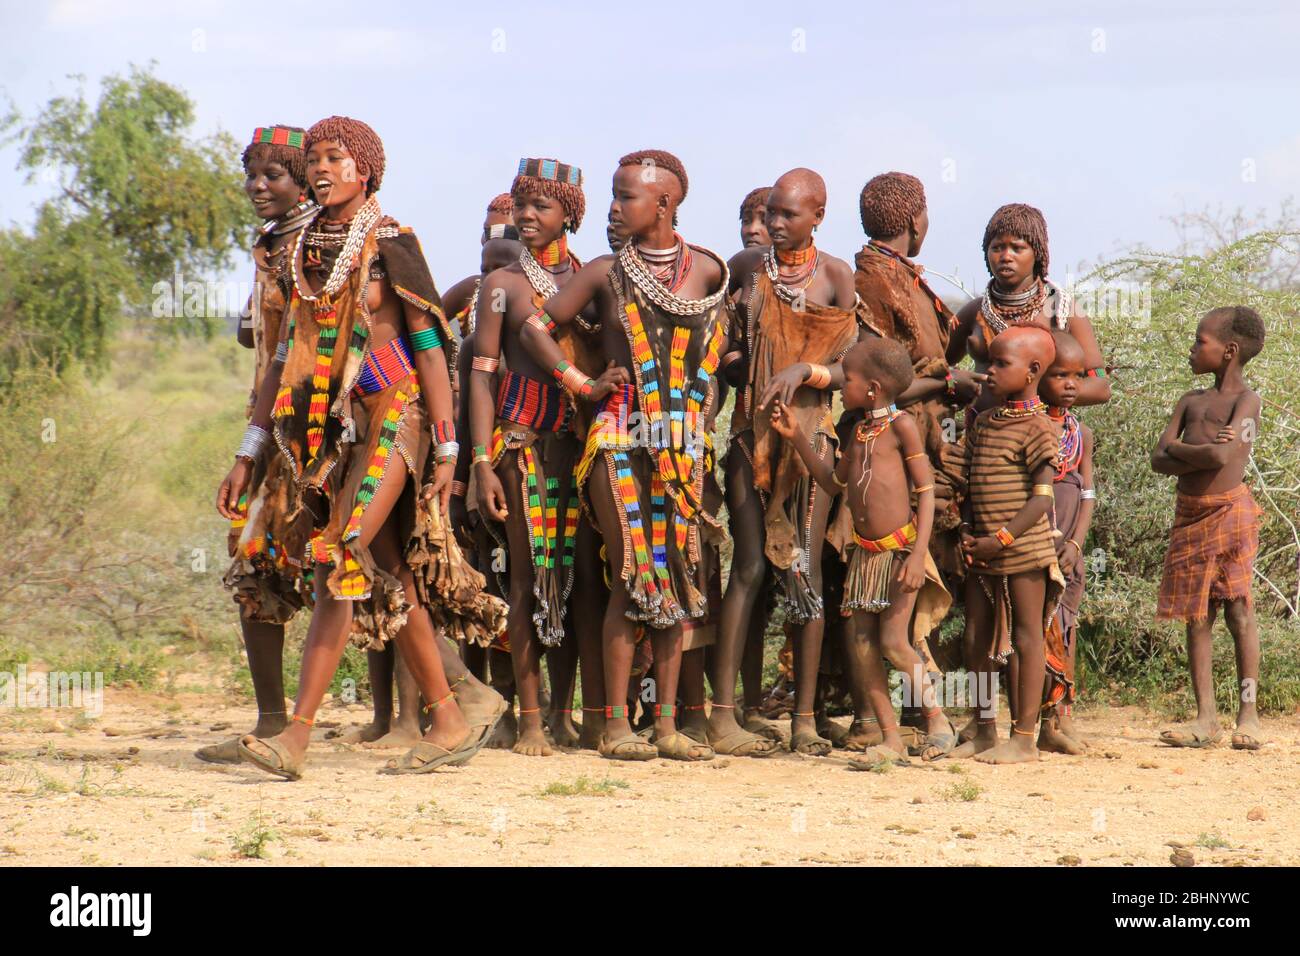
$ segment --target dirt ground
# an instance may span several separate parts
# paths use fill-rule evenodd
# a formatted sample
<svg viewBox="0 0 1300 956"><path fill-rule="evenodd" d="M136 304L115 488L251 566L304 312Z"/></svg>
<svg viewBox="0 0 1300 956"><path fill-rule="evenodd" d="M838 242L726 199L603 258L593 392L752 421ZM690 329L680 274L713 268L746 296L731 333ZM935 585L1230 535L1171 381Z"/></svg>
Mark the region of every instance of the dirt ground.
<svg viewBox="0 0 1300 956"><path fill-rule="evenodd" d="M1300 717L1264 721L1271 743L1259 752L1172 750L1154 744L1158 721L1136 709L1083 712L1078 717L1093 746L1086 757L1045 756L1036 764L995 768L968 761L898 767L884 773L848 772L844 757L719 758L704 764L610 762L583 751L539 759L485 750L467 766L426 776L394 777L375 772L393 752L379 752L324 739L329 730L318 727L306 778L294 783L277 781L248 766L205 765L191 755L196 746L221 740L248 721L248 710L213 697L151 695L108 689L102 718L77 721L66 711L12 711L0 717L0 863L11 865L431 865L627 864L710 865L895 864L1170 865L1171 841L1189 848L1198 865L1295 865L1300 862L1300 773ZM332 703L319 717L343 729L368 717L366 708Z"/></svg>

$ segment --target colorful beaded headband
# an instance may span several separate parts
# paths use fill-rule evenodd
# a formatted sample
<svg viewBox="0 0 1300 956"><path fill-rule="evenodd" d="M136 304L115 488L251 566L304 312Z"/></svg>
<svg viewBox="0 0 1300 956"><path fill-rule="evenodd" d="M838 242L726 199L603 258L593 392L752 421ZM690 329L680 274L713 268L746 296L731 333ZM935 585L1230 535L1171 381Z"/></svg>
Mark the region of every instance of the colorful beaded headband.
<svg viewBox="0 0 1300 956"><path fill-rule="evenodd" d="M524 158L519 161L518 175L532 177L545 180L551 180L580 187L582 183L582 173L580 168L551 159Z"/></svg>
<svg viewBox="0 0 1300 956"><path fill-rule="evenodd" d="M280 127L260 127L255 130L252 140L252 144L282 145L298 149L305 149L305 131L295 131Z"/></svg>

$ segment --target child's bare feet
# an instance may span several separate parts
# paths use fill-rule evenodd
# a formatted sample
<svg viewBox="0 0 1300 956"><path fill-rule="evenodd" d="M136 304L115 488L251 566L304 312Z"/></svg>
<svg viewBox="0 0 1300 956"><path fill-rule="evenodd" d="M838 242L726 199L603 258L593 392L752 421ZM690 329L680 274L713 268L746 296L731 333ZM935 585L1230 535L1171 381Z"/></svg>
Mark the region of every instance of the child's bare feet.
<svg viewBox="0 0 1300 956"><path fill-rule="evenodd" d="M1039 757L1033 733L1023 734L1013 730L1011 738L977 754L974 759L980 762L992 764L1010 764L1037 761Z"/></svg>
<svg viewBox="0 0 1300 956"><path fill-rule="evenodd" d="M831 720L824 710L817 714L816 723L816 731L823 738L830 741L833 747L841 747L849 732L846 728Z"/></svg>
<svg viewBox="0 0 1300 956"><path fill-rule="evenodd" d="M1040 724L1040 728L1037 741L1037 747L1040 751L1076 755L1084 754L1087 748L1066 734L1061 728L1059 718L1051 717L1044 717Z"/></svg>
<svg viewBox="0 0 1300 956"><path fill-rule="evenodd" d="M546 728L549 732L552 740L556 746L564 748L577 748L579 744L579 731L572 718L572 710L554 709L547 714Z"/></svg>
<svg viewBox="0 0 1300 956"><path fill-rule="evenodd" d="M1057 713L1057 728L1061 734L1067 737L1074 743L1086 751L1090 746L1069 713Z"/></svg>
<svg viewBox="0 0 1300 956"><path fill-rule="evenodd" d="M600 743L605 731L605 720L602 709L593 708L589 709L584 708L578 745L580 749L589 750L599 750Z"/></svg>
<svg viewBox="0 0 1300 956"><path fill-rule="evenodd" d="M513 709L508 709L497 725L485 746L491 749L513 749L518 739L518 722Z"/></svg>
<svg viewBox="0 0 1300 956"><path fill-rule="evenodd" d="M842 748L849 751L864 751L868 748L878 745L883 741L883 736L880 730L877 720L873 718L855 718L850 725L848 733L844 738L841 744Z"/></svg>
<svg viewBox="0 0 1300 956"><path fill-rule="evenodd" d="M958 739L960 744L964 744L974 739L976 735L978 726L978 719L973 717L959 730Z"/></svg>
<svg viewBox="0 0 1300 956"><path fill-rule="evenodd" d="M519 731L517 740L512 748L512 753L528 756L551 756L553 752L544 732L539 710L533 710L525 711L521 710L519 717Z"/></svg>
<svg viewBox="0 0 1300 956"><path fill-rule="evenodd" d="M958 759L970 758L998 746L998 741L996 721L981 722L973 718L974 730L973 735L966 741L962 743L949 754L949 758Z"/></svg>
<svg viewBox="0 0 1300 956"><path fill-rule="evenodd" d="M417 719L410 721L395 721L388 732L376 740L363 742L362 746L368 749L408 749L421 739L420 727Z"/></svg>
<svg viewBox="0 0 1300 956"><path fill-rule="evenodd" d="M390 722L374 720L368 724L358 727L354 726L342 735L342 742L349 744L363 744L372 743L381 739L390 729Z"/></svg>

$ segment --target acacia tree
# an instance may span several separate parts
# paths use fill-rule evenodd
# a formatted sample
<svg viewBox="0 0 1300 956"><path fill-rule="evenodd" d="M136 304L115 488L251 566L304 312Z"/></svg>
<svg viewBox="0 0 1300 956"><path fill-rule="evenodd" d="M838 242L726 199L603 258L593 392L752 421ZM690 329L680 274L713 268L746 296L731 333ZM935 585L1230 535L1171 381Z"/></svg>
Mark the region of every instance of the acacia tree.
<svg viewBox="0 0 1300 956"><path fill-rule="evenodd" d="M102 370L107 340L123 314L143 314L153 298L153 286L178 274L199 281L230 267L233 252L245 246L254 219L241 192L238 143L225 132L198 138L193 132L194 104L184 91L161 80L148 68L131 67L127 76L111 75L103 79L97 103L88 102L81 78L74 94L52 98L35 118L26 119L12 109L0 122L7 141L19 144L18 166L30 181L54 179L56 192L38 206L31 231L13 228L0 232L0 381L7 381L19 364L47 363L59 370L75 360ZM210 317L170 323L172 332L211 331Z"/></svg>

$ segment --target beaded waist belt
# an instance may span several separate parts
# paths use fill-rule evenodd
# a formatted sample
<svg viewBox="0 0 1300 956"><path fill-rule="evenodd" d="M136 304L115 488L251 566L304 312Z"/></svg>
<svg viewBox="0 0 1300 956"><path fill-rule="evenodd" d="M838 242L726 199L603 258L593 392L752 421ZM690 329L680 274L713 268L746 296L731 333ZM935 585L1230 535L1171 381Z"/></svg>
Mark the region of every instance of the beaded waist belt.
<svg viewBox="0 0 1300 956"><path fill-rule="evenodd" d="M363 366L354 386L356 392L363 395L381 391L411 375L414 369L408 344L404 337L398 337L383 346L370 350L366 355Z"/></svg>
<svg viewBox="0 0 1300 956"><path fill-rule="evenodd" d="M903 549L917 540L917 529L914 520L903 527L881 538L873 540L863 538L854 530L855 543L865 551L876 553Z"/></svg>
<svg viewBox="0 0 1300 956"><path fill-rule="evenodd" d="M496 412L498 417L540 432L559 432L567 425L569 405L560 386L551 383L542 382L505 369L502 373L497 399Z"/></svg>

